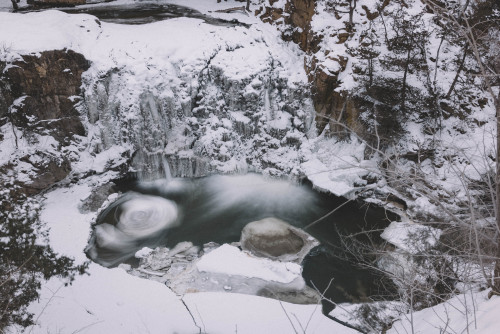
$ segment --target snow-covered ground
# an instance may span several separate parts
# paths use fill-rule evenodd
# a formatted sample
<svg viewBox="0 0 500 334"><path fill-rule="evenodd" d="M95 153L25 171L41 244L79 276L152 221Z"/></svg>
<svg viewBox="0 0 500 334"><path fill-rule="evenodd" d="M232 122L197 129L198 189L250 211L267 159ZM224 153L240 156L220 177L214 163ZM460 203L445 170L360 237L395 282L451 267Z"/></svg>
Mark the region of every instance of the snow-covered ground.
<svg viewBox="0 0 500 334"><path fill-rule="evenodd" d="M395 334L400 333L413 333L417 334L432 333L467 333L490 334L498 333L499 322L498 315L498 310L500 307L500 296L494 296L490 299L487 299L487 292L476 292L459 295L442 304L410 314L405 315L402 319L394 323L393 326L387 333Z"/></svg>

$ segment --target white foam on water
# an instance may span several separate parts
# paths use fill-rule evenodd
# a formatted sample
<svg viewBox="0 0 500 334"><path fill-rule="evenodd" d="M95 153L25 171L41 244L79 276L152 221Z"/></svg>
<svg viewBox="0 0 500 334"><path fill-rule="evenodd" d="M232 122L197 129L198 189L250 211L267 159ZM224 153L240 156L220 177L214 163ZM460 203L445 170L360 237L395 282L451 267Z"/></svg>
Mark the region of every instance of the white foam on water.
<svg viewBox="0 0 500 334"><path fill-rule="evenodd" d="M248 206L253 206L261 211L267 209L288 211L304 207L313 207L317 196L309 189L284 180L269 179L258 174L244 174L246 175L225 176L215 175L206 179L207 183L207 189L212 197L211 200L216 203L218 208L222 209L244 204Z"/></svg>
<svg viewBox="0 0 500 334"><path fill-rule="evenodd" d="M137 195L137 196L125 202L121 206L121 213L118 222L116 226L120 231L129 236L138 238L150 236L167 228L174 227L178 222L178 211L177 206L174 202L157 196Z"/></svg>

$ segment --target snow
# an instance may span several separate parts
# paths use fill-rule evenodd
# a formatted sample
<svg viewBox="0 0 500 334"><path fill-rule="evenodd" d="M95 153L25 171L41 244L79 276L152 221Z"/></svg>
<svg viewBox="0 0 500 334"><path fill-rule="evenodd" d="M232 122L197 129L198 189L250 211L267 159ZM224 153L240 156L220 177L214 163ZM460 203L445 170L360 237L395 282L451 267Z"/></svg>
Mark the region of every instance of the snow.
<svg viewBox="0 0 500 334"><path fill-rule="evenodd" d="M122 155L127 151L127 147L117 145L113 145L108 149L104 151L100 152L96 154L91 154L89 151L79 152L80 160L71 165L73 170L79 172L85 172L89 170L95 171L97 173L102 173L109 169L120 165L126 158Z"/></svg>
<svg viewBox="0 0 500 334"><path fill-rule="evenodd" d="M231 116L238 122L244 123L246 124L251 122L250 118L246 117L243 112L241 112L235 111L231 113Z"/></svg>
<svg viewBox="0 0 500 334"><path fill-rule="evenodd" d="M55 155L59 151L57 150L59 143L51 136L45 136L34 134L32 138L28 138L22 134L24 133L10 124L6 124L0 127L0 133L3 135L3 139L0 143L0 166L4 165L16 158L19 158L25 156L30 156L30 159L37 159L36 156L38 152L47 152ZM30 180L29 175L33 172L30 170L34 167L28 163L24 163L26 168L19 167L18 179L26 178L26 180ZM24 162L20 161L18 165L22 166Z"/></svg>
<svg viewBox="0 0 500 334"><path fill-rule="evenodd" d="M141 258L147 258L154 250L148 247L144 247L135 253L135 257L140 259Z"/></svg>
<svg viewBox="0 0 500 334"><path fill-rule="evenodd" d="M78 205L80 201L90 195L91 189L88 185L79 185L71 189L65 188L57 189L47 195L43 204L44 206L40 218L43 223L50 228L49 237L51 246L56 253L62 254L74 258L77 264L88 260L82 250L86 247L89 235L89 226L92 219L94 218L92 214L81 214L78 209Z"/></svg>
<svg viewBox="0 0 500 334"><path fill-rule="evenodd" d="M410 253L414 253L421 252L428 248L433 247L439 239L442 232L441 230L431 227L411 222L392 222L383 232L380 236L384 239L397 247Z"/></svg>
<svg viewBox="0 0 500 334"><path fill-rule="evenodd" d="M364 160L364 155L365 145L354 138L349 142L339 142L334 139L325 139L320 137L315 143L312 149L312 153L301 166L308 178L313 183L314 187L320 190L330 192L338 196L351 197L355 196L356 186L364 185L366 182L361 177L367 175L371 172L377 172L377 168L373 161Z"/></svg>
<svg viewBox="0 0 500 334"><path fill-rule="evenodd" d="M163 285L159 283L131 276L121 269L108 269L92 263L89 268L89 275L80 276L69 286L64 286L64 282L53 279L43 285L39 302L30 305L30 312L34 313L37 324L28 330L32 333L50 333L54 332L71 333L75 332L84 333L193 333L198 332L179 298Z"/></svg>
<svg viewBox="0 0 500 334"><path fill-rule="evenodd" d="M388 334L405 333L410 332L416 334L433 333L437 332L442 333L464 333L493 334L498 333L498 310L500 307L500 296L494 296L490 299L487 298L487 291L481 292L472 292L456 296L444 303L413 313L412 315L408 314L401 320L397 321L393 324L392 328L387 331Z"/></svg>
<svg viewBox="0 0 500 334"><path fill-rule="evenodd" d="M287 303L255 296L232 294L221 294L206 292L204 293L188 294L182 298L191 310L196 322L203 332L212 333L246 333L250 334L259 333L328 333L347 334L357 332L336 323L328 319L321 314L321 307L317 305L299 305Z"/></svg>
<svg viewBox="0 0 500 334"><path fill-rule="evenodd" d="M229 275L237 275L249 278L260 278L267 281L272 281L284 283L289 283L301 277L301 266L295 263L287 262L274 261L253 256L249 253L240 250L236 247L226 244L220 247L203 256L196 264L199 271L213 273L223 273Z"/></svg>
<svg viewBox="0 0 500 334"><path fill-rule="evenodd" d="M45 50L68 48L81 53L93 63L85 76L87 88L97 84L96 92L87 89L87 94L110 94L122 105L142 108L141 101L149 107L152 119L158 121L158 108L154 98L172 99L176 95L184 103L190 103L190 93L199 87L198 79L208 63L224 72L224 80L235 83L246 80L245 95L255 95L259 86L265 84L259 74L268 70L269 64L279 64L271 79L287 78L289 88L307 84L303 63L304 54L294 45L283 42L276 29L242 13L214 13L214 1L189 1L190 6L215 17L232 18L252 25L248 28L239 26L230 28L210 25L199 19L178 18L137 26L110 24L85 14L71 15L53 10L23 14L6 13L11 4L4 0L0 5L0 59L11 61L23 54L36 54ZM218 293L187 294L183 298L190 312L175 294L162 284L130 276L121 269L106 269L91 263L88 276L79 276L71 286L65 286L59 279L52 279L43 286L40 300L30 306L37 323L31 332L132 333L199 332L199 328L214 333L291 333L308 324L308 332L327 333L347 333L354 332L323 317L316 305L294 305L260 297ZM124 162L131 147L116 142L117 133L102 134L100 126L117 126L114 119L104 119L97 104L88 117L96 117L101 123L86 122L88 136L80 139L82 145L66 148L73 153L72 169L77 174L92 171L105 174L68 188L60 188L45 194L41 219L50 229L50 242L55 252L75 258L77 264L87 260L84 251L95 215L78 212L78 203L90 194L92 187L113 177L107 170ZM261 155L263 161L296 175L301 169L317 189L352 198L367 183L362 177L378 173L375 160L365 160L365 145L354 138L344 142L317 136L311 132L296 136L303 144L300 150L279 148ZM475 107L464 123L454 118L442 120L447 130L435 135L443 147L442 157L463 157L467 161L454 168L455 161L445 160L440 169L423 160L421 167L435 183L449 190L458 201L466 196L459 181L462 174L476 180L493 165L488 157L494 146L495 123L491 116L491 104L484 108ZM448 331L460 332L475 318L468 330L479 333L494 333L500 301L499 296L487 301L483 293L472 293L475 305L468 295L457 296L448 302L413 314L414 333L428 333L447 326ZM232 246L225 245L203 257L196 265L200 271L256 278L287 283L300 276L300 267L295 264L258 260ZM344 27L342 20L333 20L321 0L311 28L325 37L315 58L325 72L338 73L341 69L335 58L347 56L346 49L349 44L338 44L338 34ZM207 122L206 135L200 142L228 160L218 167L218 171L229 172L248 169L243 151L251 149L239 143L222 143L222 138L231 128L231 122L213 117ZM21 132L7 124L0 129L4 137L0 145L0 166L24 155L32 155L37 151L57 153L58 144L53 137L36 135L36 144L26 141ZM411 233L420 231L421 226L405 223L392 223L382 236L401 249L411 251L406 240ZM193 158L192 137L180 135L186 128L180 127L170 132L166 152ZM282 131L299 121L287 113L277 113L266 90L265 103L267 125ZM404 149L416 151L430 139L422 133L422 125L416 122L408 122ZM358 85L353 75L353 63L350 59L346 68L339 76L340 89L353 89ZM438 210L428 198L421 196L409 205L416 210L434 212ZM21 181L30 181L32 165L19 161L16 178ZM449 87L454 75L438 66L439 86L443 89ZM117 69L121 72L109 87L99 86L98 78ZM243 110L231 110L231 118L247 126L253 119ZM443 45L443 56L436 65L451 63L456 52L451 45ZM409 318L394 323L391 332L400 333L411 327ZM266 189L274 197L290 189L275 183ZM372 1L359 0L354 21L365 20L360 14L363 3L374 9ZM282 143L276 138L254 136L254 140L277 146ZM120 114L121 120L131 122L138 116L131 112ZM241 199L239 192L222 194L228 201ZM227 1L217 5L223 8L240 6L241 2ZM475 313L462 312L465 302L478 308ZM422 87L417 77L408 76L410 85ZM439 238L439 231L431 229L435 236L428 240L431 244ZM438 45L438 37L433 35L429 48ZM273 7L284 7L286 0L273 2ZM386 77L398 77L401 73L387 72ZM421 11L420 4L412 7L413 14ZM475 121L488 122L482 127L474 126ZM462 126L468 130L464 133L453 130ZM168 1L186 6L185 0ZM425 24L430 24L431 16L424 16ZM230 156L234 146L240 155ZM244 189L251 177L240 184ZM191 117L190 126L199 122ZM332 50L327 56L322 50ZM147 249L137 255L145 256Z"/></svg>
<svg viewBox="0 0 500 334"><path fill-rule="evenodd" d="M400 318L402 313L406 312L407 307L403 302L395 301L373 301L375 302L359 303L353 304L345 303L337 304L335 309L331 311L329 315L359 328L367 328L374 333L383 332L379 323L378 327L374 322L369 323L371 319L378 319L382 320L382 323L387 324L392 323L394 319ZM362 314L367 312L369 309L371 313L370 319L363 318Z"/></svg>

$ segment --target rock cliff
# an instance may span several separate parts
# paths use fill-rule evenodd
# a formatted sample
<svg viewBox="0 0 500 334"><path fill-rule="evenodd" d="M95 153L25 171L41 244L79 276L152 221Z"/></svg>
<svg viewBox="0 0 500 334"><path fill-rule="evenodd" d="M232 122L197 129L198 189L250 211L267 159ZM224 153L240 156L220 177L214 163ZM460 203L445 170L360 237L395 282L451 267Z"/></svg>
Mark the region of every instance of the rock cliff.
<svg viewBox="0 0 500 334"><path fill-rule="evenodd" d="M81 74L91 66L82 55L69 50L46 51L38 55L26 55L11 63L0 62L0 123L2 130L3 147L12 145L15 150L11 156L6 148L2 150L2 165L0 169L0 178L5 181L12 178L29 194L36 194L66 177L71 170L69 153L64 151L74 136L85 136L85 130L75 106L81 95Z"/></svg>

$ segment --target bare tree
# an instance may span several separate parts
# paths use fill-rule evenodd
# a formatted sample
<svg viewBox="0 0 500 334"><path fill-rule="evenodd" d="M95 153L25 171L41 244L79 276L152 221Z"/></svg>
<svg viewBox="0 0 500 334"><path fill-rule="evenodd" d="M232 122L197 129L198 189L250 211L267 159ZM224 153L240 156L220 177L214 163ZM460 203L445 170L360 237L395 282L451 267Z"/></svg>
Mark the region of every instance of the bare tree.
<svg viewBox="0 0 500 334"><path fill-rule="evenodd" d="M484 20L484 12L477 17L473 17L465 10L461 10L458 15L449 7L445 3L434 0L422 0L435 14L440 16L443 20L452 26L457 34L464 39L465 43L471 51L478 68L478 75L481 79L485 89L491 97L496 111L497 134L496 177L495 206L497 233L497 256L493 279L491 285L493 293L500 294L500 216L499 212L500 204L500 97L500 90L495 94L494 87L500 86L500 17L495 17L494 9L498 10L500 6L497 2L491 0L487 1L477 1L475 9L479 12L480 9L490 10L491 14ZM465 4L468 5L469 1Z"/></svg>
<svg viewBox="0 0 500 334"><path fill-rule="evenodd" d="M348 32L352 32L354 27L354 25L353 18L355 9L357 5L357 0L331 0L333 1L328 1L327 3L333 10L336 15L341 14L348 14L348 20L347 24L346 29Z"/></svg>

